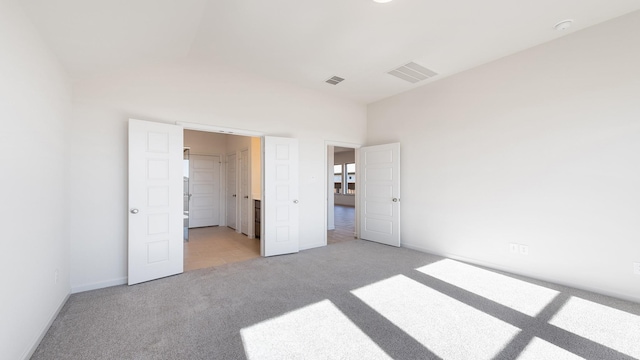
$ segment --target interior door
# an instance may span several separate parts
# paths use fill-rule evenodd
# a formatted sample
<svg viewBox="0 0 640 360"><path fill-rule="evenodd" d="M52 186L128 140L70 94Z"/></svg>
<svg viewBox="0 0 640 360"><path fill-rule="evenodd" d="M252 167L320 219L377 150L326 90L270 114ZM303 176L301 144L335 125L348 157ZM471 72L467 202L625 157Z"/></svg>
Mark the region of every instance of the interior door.
<svg viewBox="0 0 640 360"><path fill-rule="evenodd" d="M236 154L227 154L226 191L226 222L227 226L233 229L236 229L237 210L237 167Z"/></svg>
<svg viewBox="0 0 640 360"><path fill-rule="evenodd" d="M265 136L263 141L264 165L263 169L264 179L263 197L264 201L262 208L269 209L264 211L264 231L262 235L262 251L264 256L271 256L299 252L299 223L298 178L299 174L298 159L298 139L271 137Z"/></svg>
<svg viewBox="0 0 640 360"><path fill-rule="evenodd" d="M400 143L387 144L360 148L359 154L360 180L360 238L399 247L400 243Z"/></svg>
<svg viewBox="0 0 640 360"><path fill-rule="evenodd" d="M189 165L190 169L189 186L190 191L189 222L189 228L213 226L219 225L220 213L220 156L216 155L190 155L190 160Z"/></svg>
<svg viewBox="0 0 640 360"><path fill-rule="evenodd" d="M249 187L249 153L248 149L240 151L240 229L243 234L248 235L249 233L249 208L250 204Z"/></svg>
<svg viewBox="0 0 640 360"><path fill-rule="evenodd" d="M183 169L183 130L180 126L129 119L129 179L128 264L128 284L130 285L176 274L183 272Z"/></svg>

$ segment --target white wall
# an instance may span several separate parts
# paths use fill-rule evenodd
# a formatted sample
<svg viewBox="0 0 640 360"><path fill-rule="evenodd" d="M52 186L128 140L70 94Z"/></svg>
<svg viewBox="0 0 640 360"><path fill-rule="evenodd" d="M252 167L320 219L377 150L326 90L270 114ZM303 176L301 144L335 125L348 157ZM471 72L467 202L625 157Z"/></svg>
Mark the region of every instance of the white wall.
<svg viewBox="0 0 640 360"><path fill-rule="evenodd" d="M77 151L71 169L73 190L69 199L74 210L71 239L71 283L74 291L78 291L122 283L127 275L127 192L127 137L126 126L128 118L169 122L181 121L263 132L269 135L295 137L300 140L300 193L301 229L305 229L300 244L303 249L324 245L324 205L326 194L323 181L325 164L325 140L364 143L366 128L366 107L308 90L242 73L230 68L214 68L189 64L178 64L143 68L92 79L74 84L74 111L71 144Z"/></svg>
<svg viewBox="0 0 640 360"><path fill-rule="evenodd" d="M226 152L228 135L218 133L188 130L184 130L184 146L190 148L190 154L195 155L220 155L224 158Z"/></svg>
<svg viewBox="0 0 640 360"><path fill-rule="evenodd" d="M402 245L456 257L540 278L640 301L640 276L632 274L632 262L640 260L640 48L640 11L397 96L372 104L368 108L368 143L402 142ZM510 254L508 243L529 245L529 256Z"/></svg>
<svg viewBox="0 0 640 360"><path fill-rule="evenodd" d="M67 139L66 134L71 113L70 87L54 56L45 47L36 31L12 1L0 1L0 117L2 124L0 135L0 165L2 172L0 179L1 198L0 217L2 224L0 228L0 272L2 276L2 293L0 297L0 359L23 359L28 358L69 294L69 214L67 180ZM55 276L56 269L58 273L57 284Z"/></svg>

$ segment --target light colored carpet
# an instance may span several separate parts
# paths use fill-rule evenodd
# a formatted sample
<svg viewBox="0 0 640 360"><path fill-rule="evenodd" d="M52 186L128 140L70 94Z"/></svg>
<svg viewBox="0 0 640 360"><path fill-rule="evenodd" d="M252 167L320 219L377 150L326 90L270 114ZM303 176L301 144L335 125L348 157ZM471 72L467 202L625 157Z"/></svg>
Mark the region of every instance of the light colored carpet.
<svg viewBox="0 0 640 360"><path fill-rule="evenodd" d="M120 286L72 295L34 354L33 359L465 359L640 359L640 305L587 292L485 269L423 253L356 240L285 256L262 258L195 271L130 287Z"/></svg>

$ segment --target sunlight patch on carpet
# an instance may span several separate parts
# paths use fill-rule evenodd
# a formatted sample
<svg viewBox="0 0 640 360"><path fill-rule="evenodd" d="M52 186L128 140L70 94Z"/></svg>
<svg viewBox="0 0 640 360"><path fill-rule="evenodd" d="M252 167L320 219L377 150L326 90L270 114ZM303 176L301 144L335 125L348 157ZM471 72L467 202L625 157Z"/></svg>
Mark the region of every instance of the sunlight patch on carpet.
<svg viewBox="0 0 640 360"><path fill-rule="evenodd" d="M640 317L626 312L576 297L571 297L558 313L553 317L549 323L630 356L640 359Z"/></svg>
<svg viewBox="0 0 640 360"><path fill-rule="evenodd" d="M353 294L427 348L440 357L446 359L491 359L497 354L519 333L520 329L432 289L403 275L398 275L352 291Z"/></svg>
<svg viewBox="0 0 640 360"><path fill-rule="evenodd" d="M392 359L380 347L363 332L329 300L322 301L248 327L240 331L246 355L248 360L295 359Z"/></svg>
<svg viewBox="0 0 640 360"><path fill-rule="evenodd" d="M517 360L539 360L543 359L564 360L583 360L585 359L557 346L541 339L534 337L524 350Z"/></svg>
<svg viewBox="0 0 640 360"><path fill-rule="evenodd" d="M534 317L560 293L551 289L533 284L463 263L448 259L439 261L416 269L418 271L503 305L530 316Z"/></svg>

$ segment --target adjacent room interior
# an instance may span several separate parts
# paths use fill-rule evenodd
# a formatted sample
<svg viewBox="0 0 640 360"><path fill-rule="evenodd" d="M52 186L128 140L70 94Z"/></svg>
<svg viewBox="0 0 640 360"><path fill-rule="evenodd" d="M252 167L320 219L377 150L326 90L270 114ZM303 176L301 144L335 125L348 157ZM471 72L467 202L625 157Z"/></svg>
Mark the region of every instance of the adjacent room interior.
<svg viewBox="0 0 640 360"><path fill-rule="evenodd" d="M329 172L332 179L328 183L330 187L328 196L327 233L327 244L333 244L345 241L350 241L356 238L356 180L357 182L355 148L336 146L328 146L328 164L331 170Z"/></svg>
<svg viewBox="0 0 640 360"><path fill-rule="evenodd" d="M184 167L183 171L184 187L184 270L187 271L233 263L260 257L260 229L261 177L260 138L191 130L184 130Z"/></svg>

